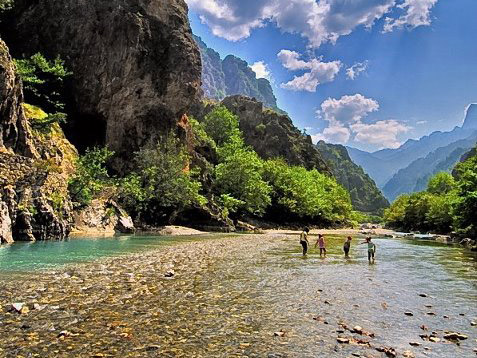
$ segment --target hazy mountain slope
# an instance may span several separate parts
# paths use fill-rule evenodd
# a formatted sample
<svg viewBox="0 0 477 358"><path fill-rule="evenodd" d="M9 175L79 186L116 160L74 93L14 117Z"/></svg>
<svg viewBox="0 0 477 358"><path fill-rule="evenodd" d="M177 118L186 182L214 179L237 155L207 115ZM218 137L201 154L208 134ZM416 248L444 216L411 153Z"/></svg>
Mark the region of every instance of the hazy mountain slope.
<svg viewBox="0 0 477 358"><path fill-rule="evenodd" d="M384 195L391 201L397 198L400 194L418 191L425 189L428 179L438 172L443 171L450 171L460 159L464 153L468 152L475 144L477 140L477 132L474 132L469 138L455 142L440 148L432 152L425 157L416 160L405 168L398 171L388 183L384 186L383 191Z"/></svg>
<svg viewBox="0 0 477 358"><path fill-rule="evenodd" d="M384 161L376 157L371 153L367 152L354 148L350 147L346 147L349 155L352 161L359 166L363 168L366 173L373 179L378 187L382 188L386 183L392 176L393 171L393 167L392 163Z"/></svg>
<svg viewBox="0 0 477 358"><path fill-rule="evenodd" d="M354 208L357 210L367 212L376 212L389 206L389 203L378 188L375 183L364 170L352 161L345 147L341 145L328 144L323 141L319 141L316 146L322 155L324 159L328 161L332 172L339 183L349 190Z"/></svg>
<svg viewBox="0 0 477 358"><path fill-rule="evenodd" d="M471 104L467 109L463 127L455 127L452 131L446 132L434 132L417 140L413 139L409 140L400 147L396 149L386 149L370 153L353 148L348 147L348 152L352 160L363 168L375 181L380 188L384 188L386 184L400 169L404 169L419 158L423 158L439 148L444 147L461 140L466 139L472 134L472 130L477 128L477 104Z"/></svg>
<svg viewBox="0 0 477 358"><path fill-rule="evenodd" d="M268 80L263 78L257 79L254 71L249 67L247 62L235 56L231 55L222 60L217 52L206 45L199 36L194 36L201 52L202 64L202 87L207 98L218 100L223 100L226 96L237 95L242 95L254 98L261 102L267 107L282 112L277 105L277 101L270 83Z"/></svg>

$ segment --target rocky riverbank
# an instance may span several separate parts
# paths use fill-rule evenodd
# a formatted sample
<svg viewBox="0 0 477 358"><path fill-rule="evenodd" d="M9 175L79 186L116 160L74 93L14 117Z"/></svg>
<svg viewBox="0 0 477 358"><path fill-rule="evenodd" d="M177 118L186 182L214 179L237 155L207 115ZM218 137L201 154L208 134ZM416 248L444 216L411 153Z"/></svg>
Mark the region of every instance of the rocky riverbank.
<svg viewBox="0 0 477 358"><path fill-rule="evenodd" d="M257 357L314 357L318 354L329 357L413 357L472 356L476 335L474 307L477 297L470 288L473 281L463 281L460 275L462 265L454 273L440 264L450 257L445 248L428 247L419 252L420 245L412 248L413 256L404 255L411 249L399 240L378 240L378 264L368 266L363 246L352 245L352 260L344 260L341 252L342 236L328 235L329 252L327 260L320 259L313 250L307 261L302 259L296 235L265 234L261 235L232 235L178 244L154 251L70 266L63 269L0 280L0 356L5 357ZM443 279L436 286L427 274L430 268ZM422 271L416 271L424 261L428 263Z"/></svg>

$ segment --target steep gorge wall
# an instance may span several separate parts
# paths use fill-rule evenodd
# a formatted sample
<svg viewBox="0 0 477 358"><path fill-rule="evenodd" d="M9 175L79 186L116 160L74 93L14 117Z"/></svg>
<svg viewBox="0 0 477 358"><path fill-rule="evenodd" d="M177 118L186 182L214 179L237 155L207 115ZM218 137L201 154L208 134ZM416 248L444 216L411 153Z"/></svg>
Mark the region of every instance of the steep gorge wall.
<svg viewBox="0 0 477 358"><path fill-rule="evenodd" d="M201 94L201 66L200 53L192 35L187 16L187 6L183 0L41 0L37 1L17 0L12 20L3 24L2 32L16 55L30 55L39 51L50 57L61 56L66 62L67 67L73 72L72 89L75 104L74 131L85 134L81 137L97 136L98 144L105 144L118 154L116 169L121 170L128 161L130 154L155 137L171 130L180 132L177 123ZM81 138L76 138L77 145L81 146Z"/></svg>
<svg viewBox="0 0 477 358"><path fill-rule="evenodd" d="M21 83L6 44L0 40L0 243L10 242L14 240L63 239L68 235L72 221L72 206L67 196L67 178L73 169L73 161L76 155L76 151L64 137L58 126L51 133L39 135L33 133L23 107L23 95Z"/></svg>

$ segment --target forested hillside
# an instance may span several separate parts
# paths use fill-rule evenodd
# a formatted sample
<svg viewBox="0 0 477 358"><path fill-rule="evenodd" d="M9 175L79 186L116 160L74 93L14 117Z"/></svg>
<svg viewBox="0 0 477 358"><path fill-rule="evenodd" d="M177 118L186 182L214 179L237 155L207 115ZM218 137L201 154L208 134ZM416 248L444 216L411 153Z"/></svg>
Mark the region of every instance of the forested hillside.
<svg viewBox="0 0 477 358"><path fill-rule="evenodd" d="M335 177L345 188L349 190L354 208L357 210L370 213L378 213L389 206L389 203L378 188L375 183L363 169L355 164L348 155L347 148L341 145L328 144L321 140L317 144L318 149L330 166L332 172Z"/></svg>

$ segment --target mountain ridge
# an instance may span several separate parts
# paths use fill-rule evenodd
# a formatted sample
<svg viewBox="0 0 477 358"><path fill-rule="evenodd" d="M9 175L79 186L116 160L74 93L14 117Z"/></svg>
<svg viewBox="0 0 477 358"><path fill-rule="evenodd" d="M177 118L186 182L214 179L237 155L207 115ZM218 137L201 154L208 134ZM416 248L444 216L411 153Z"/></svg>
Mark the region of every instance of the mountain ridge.
<svg viewBox="0 0 477 358"><path fill-rule="evenodd" d="M199 36L194 35L194 38L200 49L202 61L202 88L206 97L215 100L220 101L229 96L242 95L256 99L261 102L267 107L273 109L282 114L286 114L278 106L270 81L264 78L257 78L255 72L251 69L246 61L234 55L228 55L222 60L219 53L208 46Z"/></svg>
<svg viewBox="0 0 477 358"><path fill-rule="evenodd" d="M424 136L417 140L411 139L407 141L397 149L385 149L374 152L367 152L351 147L347 147L348 152L353 161L362 167L375 181L379 188L384 189L389 182L397 175L400 170L407 168L413 164L418 159L425 158L438 149L450 146L454 143L472 138L473 134L469 129L477 129L477 104L472 103L466 108L464 120L462 126L456 126L453 130L446 132L440 131L436 131ZM390 186L396 186L396 178L387 189L385 195L388 199L393 199L398 193L394 190L389 190ZM468 143L463 148L468 150ZM447 158L440 158L442 162ZM445 151L440 152L450 154Z"/></svg>

